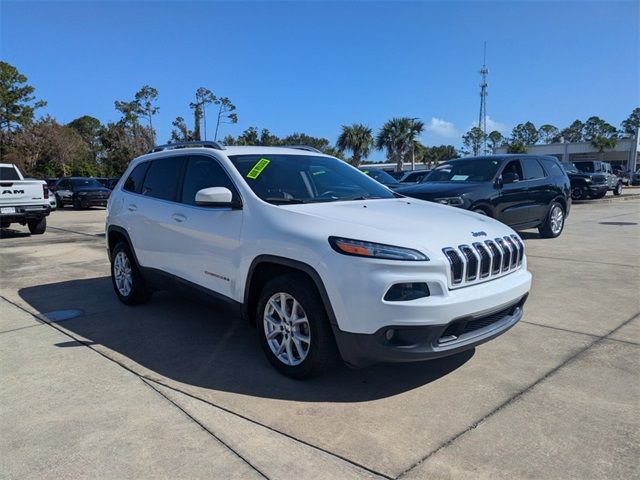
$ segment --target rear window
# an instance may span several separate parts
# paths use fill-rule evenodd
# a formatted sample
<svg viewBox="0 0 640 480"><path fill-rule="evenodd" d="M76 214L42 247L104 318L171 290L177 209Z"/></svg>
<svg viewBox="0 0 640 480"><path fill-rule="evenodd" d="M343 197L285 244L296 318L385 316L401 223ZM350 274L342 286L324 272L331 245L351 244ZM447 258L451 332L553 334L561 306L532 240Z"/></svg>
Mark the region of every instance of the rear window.
<svg viewBox="0 0 640 480"><path fill-rule="evenodd" d="M18 173L14 167L0 167L0 180L20 180Z"/></svg>

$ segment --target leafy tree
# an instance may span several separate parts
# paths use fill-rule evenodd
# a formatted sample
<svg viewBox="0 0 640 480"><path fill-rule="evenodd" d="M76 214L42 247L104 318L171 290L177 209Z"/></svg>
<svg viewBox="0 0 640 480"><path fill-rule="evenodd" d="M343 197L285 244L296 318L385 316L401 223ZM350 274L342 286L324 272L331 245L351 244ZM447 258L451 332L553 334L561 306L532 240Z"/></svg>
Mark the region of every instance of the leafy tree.
<svg viewBox="0 0 640 480"><path fill-rule="evenodd" d="M636 134L638 128L640 128L640 107L636 107L631 113L628 118L621 123L622 131L627 134L634 135Z"/></svg>
<svg viewBox="0 0 640 480"><path fill-rule="evenodd" d="M596 135L589 140L589 142L593 147L598 149L599 154L601 160L604 160L604 151L607 149L614 149L617 144L617 136L612 136Z"/></svg>
<svg viewBox="0 0 640 480"><path fill-rule="evenodd" d="M206 106L216 101L217 97L208 89L204 87L201 87L197 89L195 96L197 101L190 103L190 108L194 110L194 136L198 140L200 140L200 124L202 119L204 126L204 139L207 140Z"/></svg>
<svg viewBox="0 0 640 480"><path fill-rule="evenodd" d="M139 114L147 118L149 129L155 144L155 130L153 129L152 116L158 113L159 109L156 104L158 96L158 92L155 88L145 84L135 95L135 102L139 110Z"/></svg>
<svg viewBox="0 0 640 480"><path fill-rule="evenodd" d="M376 137L375 146L378 150L386 150L388 159L396 164L397 171L402 171L404 162L410 154L414 152L416 139L424 129L424 123L415 118L403 117L393 118L384 124Z"/></svg>
<svg viewBox="0 0 640 480"><path fill-rule="evenodd" d="M584 123L576 119L570 126L564 129L560 132L560 136L565 140L563 141L572 143L581 142L584 140L584 130L585 126Z"/></svg>
<svg viewBox="0 0 640 480"><path fill-rule="evenodd" d="M175 143L176 142L182 142L189 141L193 140L193 132L189 130L183 117L179 116L171 123L175 128L171 132L171 137L170 141Z"/></svg>
<svg viewBox="0 0 640 480"><path fill-rule="evenodd" d="M328 139L321 137L315 137L302 133L294 133L283 138L282 143L284 145L305 145L313 147L325 153L331 146L331 145Z"/></svg>
<svg viewBox="0 0 640 480"><path fill-rule="evenodd" d="M432 165L436 165L444 161L456 158L459 156L458 153L453 145L439 145L441 146L425 147L425 154L422 160L427 165L430 169Z"/></svg>
<svg viewBox="0 0 640 480"><path fill-rule="evenodd" d="M347 149L353 153L350 163L356 167L360 165L362 161L366 159L369 155L374 143L372 129L357 123L349 126L343 125L341 134L338 138L336 145L338 151L343 152Z"/></svg>
<svg viewBox="0 0 640 480"><path fill-rule="evenodd" d="M532 145L538 142L538 132L535 126L532 122L527 122L523 124L519 124L513 128L511 136L511 143L515 144Z"/></svg>
<svg viewBox="0 0 640 480"><path fill-rule="evenodd" d="M236 108L227 97L223 97L215 100L214 102L218 107L218 111L214 139L216 141L220 125L224 123L234 124L237 123L238 119L237 113L235 113Z"/></svg>
<svg viewBox="0 0 640 480"><path fill-rule="evenodd" d="M464 134L462 138L464 146L476 157L479 153L481 148L485 141L485 134L481 128L474 126L465 134Z"/></svg>
<svg viewBox="0 0 640 480"><path fill-rule="evenodd" d="M552 143L556 141L559 135L559 129L551 124L543 124L538 130L538 136L539 140L546 144Z"/></svg>
<svg viewBox="0 0 640 480"><path fill-rule="evenodd" d="M2 159L8 145L12 141L14 132L20 127L26 127L31 125L36 110L45 106L47 102L40 100L36 100L34 93L36 89L32 86L27 84L27 77L22 74L13 66L3 61L0 61L0 159Z"/></svg>
<svg viewBox="0 0 640 480"><path fill-rule="evenodd" d="M278 136L273 134L267 129L263 128L260 135L259 141L259 145L264 146L277 146L282 144L282 140Z"/></svg>
<svg viewBox="0 0 640 480"><path fill-rule="evenodd" d="M97 118L88 115L84 115L68 123L67 126L75 130L85 142L88 146L92 154L93 161L97 163L101 150L101 135L104 128L101 123Z"/></svg>
<svg viewBox="0 0 640 480"><path fill-rule="evenodd" d="M492 152L496 152L494 151L505 142L505 139L501 132L495 130L491 132L488 135L489 146Z"/></svg>
<svg viewBox="0 0 640 480"><path fill-rule="evenodd" d="M520 141L515 141L511 140L507 145L507 153L526 153L527 151L527 145L523 143Z"/></svg>
<svg viewBox="0 0 640 480"><path fill-rule="evenodd" d="M608 138L617 137L617 129L597 116L592 116L584 123L584 140L590 142L595 138L598 137Z"/></svg>

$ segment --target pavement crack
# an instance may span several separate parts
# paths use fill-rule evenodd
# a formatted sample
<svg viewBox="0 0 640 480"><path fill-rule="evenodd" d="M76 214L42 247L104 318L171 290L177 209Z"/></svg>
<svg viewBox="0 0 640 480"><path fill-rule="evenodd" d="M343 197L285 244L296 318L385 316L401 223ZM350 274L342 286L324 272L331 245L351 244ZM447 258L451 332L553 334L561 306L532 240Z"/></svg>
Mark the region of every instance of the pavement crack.
<svg viewBox="0 0 640 480"><path fill-rule="evenodd" d="M584 264L593 264L602 265L623 267L636 269L639 268L637 265L624 264L604 262L594 261L590 261L582 259L574 259L559 257L530 254L527 253L527 257L547 259L569 262L579 263Z"/></svg>
<svg viewBox="0 0 640 480"><path fill-rule="evenodd" d="M608 337L616 332L640 316L639 311L603 336L595 336L594 340L568 357L555 367L547 372L531 384L517 392L479 419L474 422L465 429L459 432L428 453L419 460L408 467L397 476L394 480L399 480L440 451L457 441L461 437L473 430L490 418L518 400L532 390L538 385L551 377L561 369L570 364L593 347L604 340L609 340Z"/></svg>
<svg viewBox="0 0 640 480"><path fill-rule="evenodd" d="M600 336L596 334L585 332L577 331L560 327L553 326L534 322L522 320L519 322L522 323L537 326L542 328L546 328L565 332L587 336L595 338L599 338ZM640 346L640 343L624 340L612 338L607 338L607 340L638 346Z"/></svg>

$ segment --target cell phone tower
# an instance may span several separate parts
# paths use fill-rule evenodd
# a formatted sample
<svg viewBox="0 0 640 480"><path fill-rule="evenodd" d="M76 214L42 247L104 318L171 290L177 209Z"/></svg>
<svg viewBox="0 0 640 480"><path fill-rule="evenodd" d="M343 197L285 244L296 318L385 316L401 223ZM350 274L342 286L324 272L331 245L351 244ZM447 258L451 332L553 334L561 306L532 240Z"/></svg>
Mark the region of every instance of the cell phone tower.
<svg viewBox="0 0 640 480"><path fill-rule="evenodd" d="M487 154L487 131L486 122L487 116L486 109L487 85L488 87L487 78L489 71L486 65L486 40L484 43L483 65L479 73L481 74L480 93L480 108L478 126L483 131L483 153Z"/></svg>

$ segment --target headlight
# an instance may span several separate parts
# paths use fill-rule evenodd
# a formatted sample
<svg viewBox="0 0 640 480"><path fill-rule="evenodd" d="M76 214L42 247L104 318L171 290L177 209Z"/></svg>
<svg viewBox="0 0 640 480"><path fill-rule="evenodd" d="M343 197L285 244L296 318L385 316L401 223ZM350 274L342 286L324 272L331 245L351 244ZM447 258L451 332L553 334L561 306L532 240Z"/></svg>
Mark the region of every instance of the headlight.
<svg viewBox="0 0 640 480"><path fill-rule="evenodd" d="M584 178L584 181L587 183L591 183L592 179L591 181L591 178Z"/></svg>
<svg viewBox="0 0 640 480"><path fill-rule="evenodd" d="M351 239L336 237L329 237L329 243L336 252L347 255L383 259L406 261L429 261L428 257L420 252L412 249Z"/></svg>
<svg viewBox="0 0 640 480"><path fill-rule="evenodd" d="M87 192L85 191L81 191L76 194L80 195L87 195Z"/></svg>
<svg viewBox="0 0 640 480"><path fill-rule="evenodd" d="M447 197L445 198L440 198L434 199L435 202L440 203L445 205L456 206L458 207L463 205L464 201L462 197Z"/></svg>

